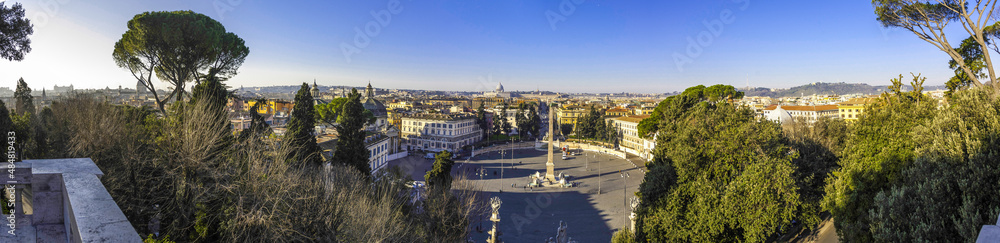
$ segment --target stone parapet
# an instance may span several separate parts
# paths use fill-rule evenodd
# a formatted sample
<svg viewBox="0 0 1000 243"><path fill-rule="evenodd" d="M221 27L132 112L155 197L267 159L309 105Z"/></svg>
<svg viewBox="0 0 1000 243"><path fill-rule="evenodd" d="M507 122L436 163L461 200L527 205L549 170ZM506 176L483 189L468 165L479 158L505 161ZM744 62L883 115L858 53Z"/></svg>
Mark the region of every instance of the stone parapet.
<svg viewBox="0 0 1000 243"><path fill-rule="evenodd" d="M71 159L28 160L14 164L18 180L6 183L18 185L17 215L16 235L0 234L0 242L142 242L140 237L99 179L104 175L90 158L75 158Z"/></svg>

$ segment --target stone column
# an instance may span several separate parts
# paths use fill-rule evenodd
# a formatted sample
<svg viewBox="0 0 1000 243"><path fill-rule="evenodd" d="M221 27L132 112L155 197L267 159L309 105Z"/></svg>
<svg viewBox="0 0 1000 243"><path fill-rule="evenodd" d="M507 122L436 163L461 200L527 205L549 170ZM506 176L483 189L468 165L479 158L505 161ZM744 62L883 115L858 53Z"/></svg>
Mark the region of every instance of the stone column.
<svg viewBox="0 0 1000 243"><path fill-rule="evenodd" d="M635 212L632 212L629 217L630 221L630 229L634 232L632 233L636 232L635 226L636 220L635 221L636 217L637 217Z"/></svg>
<svg viewBox="0 0 1000 243"><path fill-rule="evenodd" d="M635 227L636 219L637 215L636 215L635 211L640 202L638 198L637 197L633 197L631 201L630 208L631 206L631 213L629 217L630 221L630 228L633 232L633 233L637 231Z"/></svg>
<svg viewBox="0 0 1000 243"><path fill-rule="evenodd" d="M489 232L490 238L486 241L489 243L498 243L501 241L497 237L498 230L498 226L500 219L499 213L498 211L502 201L496 196L491 199L492 215L490 219L493 223L493 227Z"/></svg>
<svg viewBox="0 0 1000 243"><path fill-rule="evenodd" d="M549 109L548 122L549 126L548 133L548 151L546 167L546 173L545 177L550 183L554 183L556 181L554 173L554 158L553 152L554 124L553 120L554 116L554 110L551 105L547 108Z"/></svg>

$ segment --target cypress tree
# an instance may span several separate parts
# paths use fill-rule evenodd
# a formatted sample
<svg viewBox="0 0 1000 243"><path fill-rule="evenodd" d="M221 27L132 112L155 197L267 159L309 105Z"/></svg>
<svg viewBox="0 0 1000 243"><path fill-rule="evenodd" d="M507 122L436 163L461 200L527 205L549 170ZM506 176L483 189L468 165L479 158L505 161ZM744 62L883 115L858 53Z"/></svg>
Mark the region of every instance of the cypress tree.
<svg viewBox="0 0 1000 243"><path fill-rule="evenodd" d="M451 160L452 154L446 150L436 154L432 170L426 173L424 177L428 185L431 190L450 190L452 181L451 171L454 164L454 160Z"/></svg>
<svg viewBox="0 0 1000 243"><path fill-rule="evenodd" d="M339 134L333 159L335 162L347 165L356 168L365 175L371 175L371 169L369 163L370 151L366 148L365 143L366 133L364 129L366 121L364 114L366 111L360 101L360 95L355 88L353 89L347 101L342 105L340 113L337 119L337 123L336 128Z"/></svg>
<svg viewBox="0 0 1000 243"><path fill-rule="evenodd" d="M537 106L533 108L529 107L527 116L528 122L527 130L533 135L531 136L537 136L539 135L540 123L540 118L536 111L537 107Z"/></svg>
<svg viewBox="0 0 1000 243"><path fill-rule="evenodd" d="M296 95L291 117L287 127L287 131L284 137L285 142L293 151L291 159L296 162L300 162L318 165L322 163L321 151L313 135L315 124L315 119L313 102L313 98L310 93L310 86L304 82Z"/></svg>
<svg viewBox="0 0 1000 243"><path fill-rule="evenodd" d="M518 111L516 113L515 120L517 124L517 129L520 137L525 137L527 133L527 130L528 120L524 112L524 106L522 103L522 105L518 107Z"/></svg>
<svg viewBox="0 0 1000 243"><path fill-rule="evenodd" d="M263 105L266 101L263 99L258 99L254 105L250 109L251 125L247 128L240 132L239 137L240 141L246 141L253 138L254 139L268 135L270 131L270 126L266 122L263 116L256 112L262 104Z"/></svg>
<svg viewBox="0 0 1000 243"><path fill-rule="evenodd" d="M486 119L486 114L484 106L485 105L481 103L477 110L477 123L479 126L482 132L483 136L483 140L485 140L489 138L490 133L489 128L489 124Z"/></svg>
<svg viewBox="0 0 1000 243"><path fill-rule="evenodd" d="M508 121L507 116L507 107L505 104L501 111L501 129L500 131L505 135L509 135L511 130L511 125Z"/></svg>
<svg viewBox="0 0 1000 243"><path fill-rule="evenodd" d="M16 102L15 106L16 110L16 114L21 114L26 113L35 114L35 107L33 103L33 98L31 95L31 90L26 83L22 77L18 81L14 95Z"/></svg>
<svg viewBox="0 0 1000 243"><path fill-rule="evenodd" d="M190 102L193 104L201 100L207 103L212 110L223 110L226 104L229 95L224 84L220 80L218 77L211 76L207 78L202 82L196 85L192 90L192 99Z"/></svg>
<svg viewBox="0 0 1000 243"><path fill-rule="evenodd" d="M7 108L5 103L0 99L0 132L3 132L6 137L9 132L14 130L14 125L11 119L10 114Z"/></svg>

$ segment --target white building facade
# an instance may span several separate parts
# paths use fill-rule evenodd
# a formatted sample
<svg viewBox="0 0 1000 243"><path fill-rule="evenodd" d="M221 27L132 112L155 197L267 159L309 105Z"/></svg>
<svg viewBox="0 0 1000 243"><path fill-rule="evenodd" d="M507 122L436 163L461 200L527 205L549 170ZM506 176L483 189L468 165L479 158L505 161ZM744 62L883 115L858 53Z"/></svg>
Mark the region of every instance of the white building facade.
<svg viewBox="0 0 1000 243"><path fill-rule="evenodd" d="M626 152L635 155L648 161L653 160L653 151L655 147L655 138L642 138L637 129L640 122L650 116L648 115L641 116L632 116L618 117L609 119L621 138L619 147Z"/></svg>
<svg viewBox="0 0 1000 243"><path fill-rule="evenodd" d="M385 167L389 160L389 156L392 150L391 137L380 134L366 137L366 148L370 151L369 162L370 168L373 173L382 169Z"/></svg>
<svg viewBox="0 0 1000 243"><path fill-rule="evenodd" d="M471 145L481 140L482 136L482 131L476 123L476 116L465 114L413 114L401 116L401 133L405 150L421 150L439 152L443 150L456 151L467 145Z"/></svg>
<svg viewBox="0 0 1000 243"><path fill-rule="evenodd" d="M838 106L834 105L804 106L789 106L773 105L763 109L763 117L769 120L785 124L794 123L796 118L801 118L811 123L822 117L839 118L839 110Z"/></svg>

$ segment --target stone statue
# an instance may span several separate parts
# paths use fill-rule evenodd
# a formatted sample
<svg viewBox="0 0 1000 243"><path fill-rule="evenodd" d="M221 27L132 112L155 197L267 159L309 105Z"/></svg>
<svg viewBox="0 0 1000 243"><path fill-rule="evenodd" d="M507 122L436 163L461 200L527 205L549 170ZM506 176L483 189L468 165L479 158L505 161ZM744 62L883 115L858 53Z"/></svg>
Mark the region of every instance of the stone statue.
<svg viewBox="0 0 1000 243"><path fill-rule="evenodd" d="M492 209L493 218L499 219L499 209L502 203L502 201L496 196L491 199L491 203Z"/></svg>
<svg viewBox="0 0 1000 243"><path fill-rule="evenodd" d="M502 203L499 197L495 197L491 198L491 202L490 203L492 207L492 216L489 220L493 222L493 228L489 232L490 238L486 241L489 243L496 243L501 241L498 237L498 224L500 220L499 213L499 208Z"/></svg>
<svg viewBox="0 0 1000 243"><path fill-rule="evenodd" d="M566 232L567 228L567 224L563 221L560 221L559 225L560 225L557 231L556 242L559 243L566 243L568 242L568 238Z"/></svg>
<svg viewBox="0 0 1000 243"><path fill-rule="evenodd" d="M636 229L635 228L636 218L637 216L635 212L637 207L640 203L639 198L638 198L634 196L632 199L630 204L631 208L631 214L629 215L630 223L631 223L629 228L633 230L633 233Z"/></svg>

